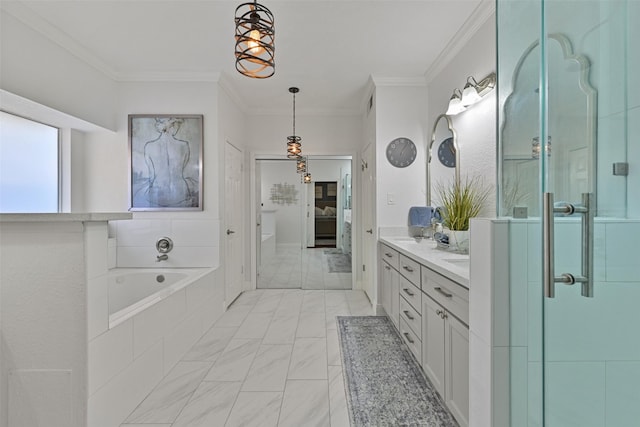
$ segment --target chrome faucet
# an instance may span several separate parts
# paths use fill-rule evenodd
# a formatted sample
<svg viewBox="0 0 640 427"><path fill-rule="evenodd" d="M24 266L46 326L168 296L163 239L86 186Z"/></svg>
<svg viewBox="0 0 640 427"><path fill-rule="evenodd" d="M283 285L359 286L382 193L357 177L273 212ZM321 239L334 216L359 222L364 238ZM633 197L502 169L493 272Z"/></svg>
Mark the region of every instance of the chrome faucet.
<svg viewBox="0 0 640 427"><path fill-rule="evenodd" d="M167 253L171 251L173 247L173 241L168 237L162 237L157 240L156 245L157 251L161 254L157 255L156 262L165 261L168 259Z"/></svg>

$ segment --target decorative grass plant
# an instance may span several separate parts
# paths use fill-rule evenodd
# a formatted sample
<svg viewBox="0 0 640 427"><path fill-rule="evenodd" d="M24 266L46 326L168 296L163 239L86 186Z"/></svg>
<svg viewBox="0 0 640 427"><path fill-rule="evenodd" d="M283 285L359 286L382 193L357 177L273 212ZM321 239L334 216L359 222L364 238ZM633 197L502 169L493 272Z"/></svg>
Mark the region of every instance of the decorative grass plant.
<svg viewBox="0 0 640 427"><path fill-rule="evenodd" d="M458 231L468 230L470 218L476 217L482 209L492 189L487 187L481 179L467 177L460 182L447 185L438 182L436 189L439 195L441 205L444 209L443 218L443 225L451 230Z"/></svg>

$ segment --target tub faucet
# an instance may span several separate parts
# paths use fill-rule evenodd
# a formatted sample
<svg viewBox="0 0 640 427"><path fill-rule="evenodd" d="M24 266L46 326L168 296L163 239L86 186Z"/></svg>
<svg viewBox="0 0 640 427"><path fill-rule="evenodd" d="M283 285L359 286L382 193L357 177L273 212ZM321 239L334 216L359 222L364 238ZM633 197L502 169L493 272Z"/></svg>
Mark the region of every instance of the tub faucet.
<svg viewBox="0 0 640 427"><path fill-rule="evenodd" d="M168 259L168 255L166 254L160 254L162 255L157 255L157 257L156 262L165 261Z"/></svg>

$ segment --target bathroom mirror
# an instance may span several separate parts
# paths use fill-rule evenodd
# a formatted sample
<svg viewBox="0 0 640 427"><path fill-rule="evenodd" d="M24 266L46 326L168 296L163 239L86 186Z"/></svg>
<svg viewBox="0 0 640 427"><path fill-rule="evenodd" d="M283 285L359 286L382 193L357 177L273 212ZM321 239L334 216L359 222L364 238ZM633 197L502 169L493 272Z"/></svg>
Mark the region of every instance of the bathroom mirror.
<svg viewBox="0 0 640 427"><path fill-rule="evenodd" d="M530 216L540 216L540 156L547 155L547 186L555 193L555 200L579 201L582 193L595 191L596 94L589 82L590 65L587 58L573 53L571 42L565 35L555 33L548 36L546 49L548 54L548 137L544 143L539 136L540 74L540 50L539 41L534 42L521 56L514 70L511 93L504 103L504 120L501 131L502 147L501 215L512 216L514 206L526 207Z"/></svg>
<svg viewBox="0 0 640 427"><path fill-rule="evenodd" d="M460 182L460 173L459 169L460 159L460 152L456 135L451 118L445 114L441 114L436 119L433 126L431 139L426 150L426 206L432 206L432 195L437 192L438 185L446 185Z"/></svg>

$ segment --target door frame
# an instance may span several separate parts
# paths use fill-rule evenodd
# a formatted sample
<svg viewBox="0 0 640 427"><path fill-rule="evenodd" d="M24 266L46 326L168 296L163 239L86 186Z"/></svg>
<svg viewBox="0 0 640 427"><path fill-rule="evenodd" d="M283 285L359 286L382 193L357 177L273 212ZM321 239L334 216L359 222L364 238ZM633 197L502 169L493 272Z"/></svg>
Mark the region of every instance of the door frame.
<svg viewBox="0 0 640 427"><path fill-rule="evenodd" d="M256 177L256 160L285 159L285 155L263 152L249 151L250 166L245 168L245 174L249 174L248 180L251 184L249 190L249 204L250 208L249 213L251 220L247 223L252 224L249 239L251 243L250 250L250 289L257 289L257 233L258 227L255 226L258 215L256 203L257 198ZM354 173L361 163L361 159L360 152L355 151L351 152L326 154L312 153L308 153L312 157L321 159L351 156L352 202L352 222L357 222L361 220L361 209L360 174ZM355 290L361 289L361 283L358 279L360 274L359 269L355 267L361 264L361 239L357 234L359 228L352 228L353 232L352 239L352 289ZM301 196L304 203L305 196Z"/></svg>

